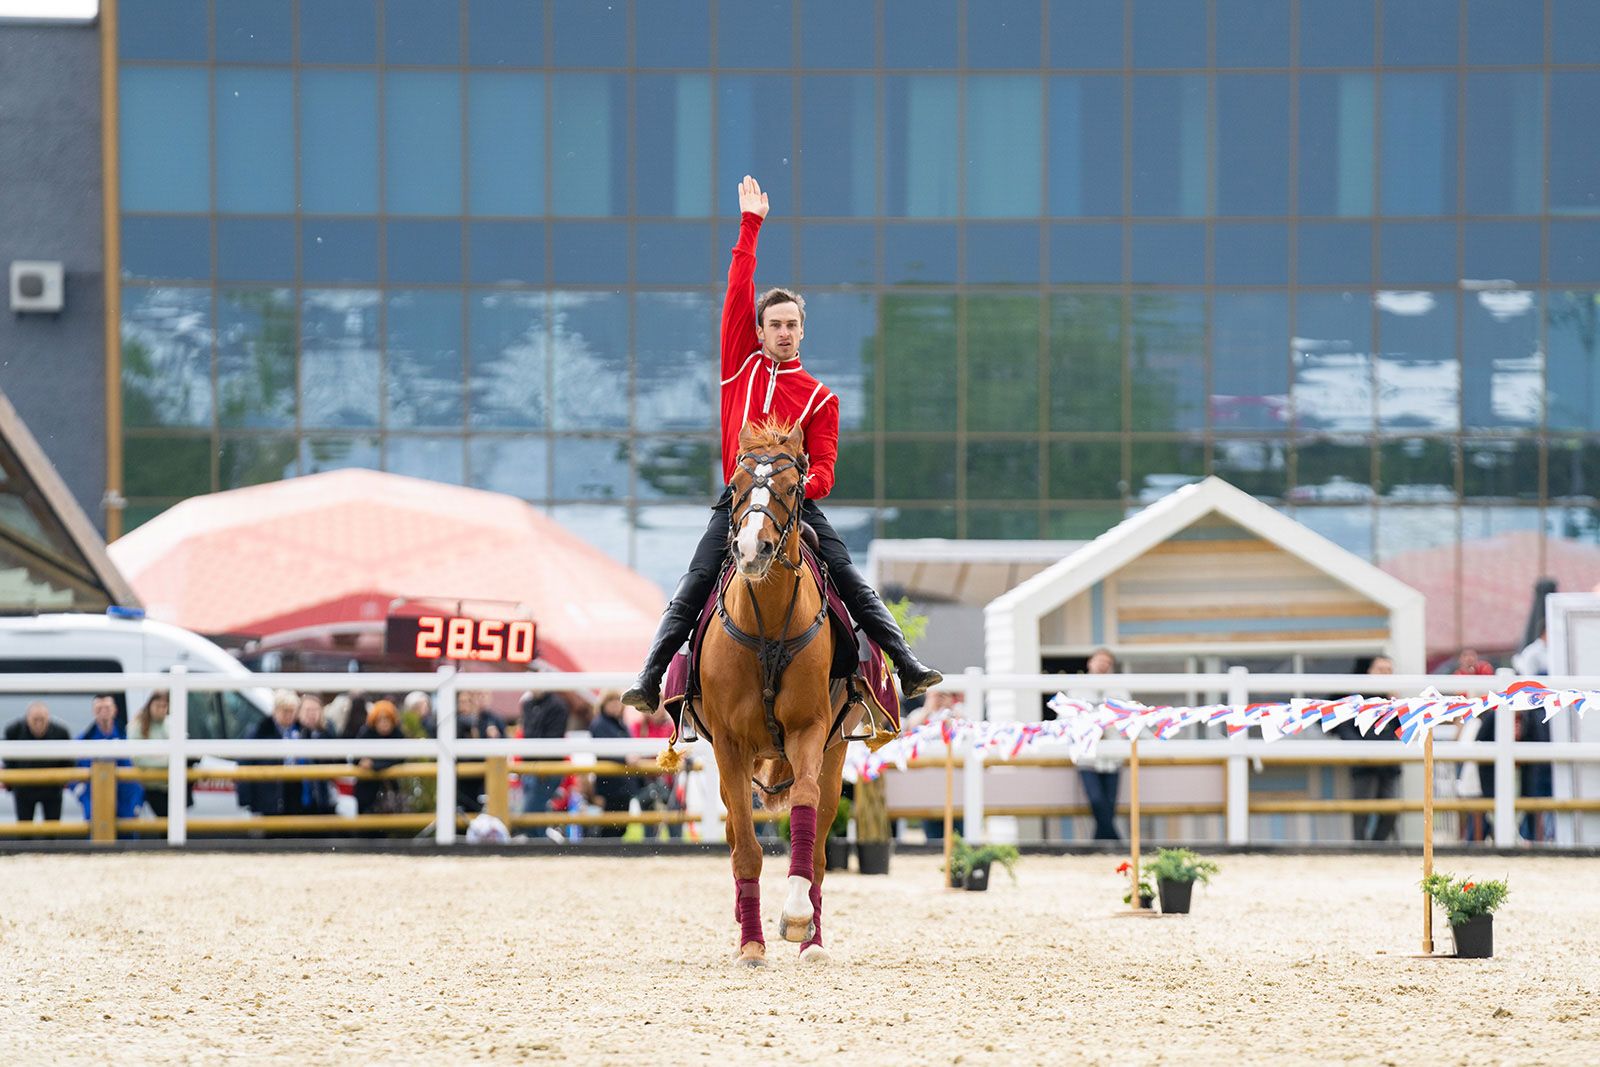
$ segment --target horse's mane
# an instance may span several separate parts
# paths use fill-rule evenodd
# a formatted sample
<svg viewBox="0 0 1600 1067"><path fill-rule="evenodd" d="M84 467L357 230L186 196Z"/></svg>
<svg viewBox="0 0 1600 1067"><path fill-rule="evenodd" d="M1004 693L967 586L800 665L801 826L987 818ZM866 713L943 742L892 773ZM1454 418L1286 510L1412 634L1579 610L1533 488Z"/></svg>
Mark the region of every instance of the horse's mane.
<svg viewBox="0 0 1600 1067"><path fill-rule="evenodd" d="M740 449L749 450L777 445L793 434L797 428L794 424L774 418L769 418L758 422L750 422L743 427L740 434Z"/></svg>

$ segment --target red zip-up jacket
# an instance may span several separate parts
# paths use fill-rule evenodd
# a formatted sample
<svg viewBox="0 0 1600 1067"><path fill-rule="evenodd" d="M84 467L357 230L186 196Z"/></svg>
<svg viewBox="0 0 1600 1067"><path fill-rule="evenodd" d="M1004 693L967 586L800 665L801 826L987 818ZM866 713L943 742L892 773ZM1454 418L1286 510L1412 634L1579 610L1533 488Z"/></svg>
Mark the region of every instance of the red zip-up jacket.
<svg viewBox="0 0 1600 1067"><path fill-rule="evenodd" d="M836 396L802 367L799 358L781 363L767 358L756 335L754 276L758 235L763 219L751 213L743 213L730 267L721 328L721 411L723 482L730 481L737 462L739 434L746 422L774 419L802 426L810 464L805 494L808 499L824 499L833 488L838 444L838 401Z"/></svg>

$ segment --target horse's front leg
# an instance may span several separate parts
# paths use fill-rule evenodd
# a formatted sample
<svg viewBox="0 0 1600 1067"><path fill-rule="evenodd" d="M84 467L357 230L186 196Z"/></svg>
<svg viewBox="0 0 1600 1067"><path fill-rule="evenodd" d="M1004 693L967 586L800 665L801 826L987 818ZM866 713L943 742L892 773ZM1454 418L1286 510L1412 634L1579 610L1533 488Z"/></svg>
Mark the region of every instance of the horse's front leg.
<svg viewBox="0 0 1600 1067"><path fill-rule="evenodd" d="M809 892L809 898L813 908L810 937L801 945L800 960L810 963L827 963L831 957L823 947L822 887L826 869L826 834L833 821L839 806L842 787L842 772L847 746L839 744L824 754L820 783L821 795L818 811L818 821L821 828L814 846L812 861L813 880Z"/></svg>
<svg viewBox="0 0 1600 1067"><path fill-rule="evenodd" d="M719 749L715 754L722 800L727 810L726 832L730 847L735 885L735 919L740 931L738 960L749 967L765 966L765 943L762 929L759 880L762 863L762 851L754 829L750 783L753 763L747 756Z"/></svg>
<svg viewBox="0 0 1600 1067"><path fill-rule="evenodd" d="M811 719L803 729L791 731L785 744L794 774L794 783L790 791L790 820L791 850L787 894L780 921L780 931L785 940L801 944L810 940L814 932L814 862L818 840L818 808L821 797L820 779L829 721L822 717ZM825 696L821 707L827 708Z"/></svg>

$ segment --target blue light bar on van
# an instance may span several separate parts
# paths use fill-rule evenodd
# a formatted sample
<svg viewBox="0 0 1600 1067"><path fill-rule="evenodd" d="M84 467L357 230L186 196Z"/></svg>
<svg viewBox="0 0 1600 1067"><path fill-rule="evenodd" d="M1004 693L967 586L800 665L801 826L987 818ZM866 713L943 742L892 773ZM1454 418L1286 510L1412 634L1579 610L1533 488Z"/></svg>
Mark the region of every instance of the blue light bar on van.
<svg viewBox="0 0 1600 1067"><path fill-rule="evenodd" d="M109 617L134 620L141 620L145 618L146 613L143 608L122 606L113 604L106 609L106 613Z"/></svg>

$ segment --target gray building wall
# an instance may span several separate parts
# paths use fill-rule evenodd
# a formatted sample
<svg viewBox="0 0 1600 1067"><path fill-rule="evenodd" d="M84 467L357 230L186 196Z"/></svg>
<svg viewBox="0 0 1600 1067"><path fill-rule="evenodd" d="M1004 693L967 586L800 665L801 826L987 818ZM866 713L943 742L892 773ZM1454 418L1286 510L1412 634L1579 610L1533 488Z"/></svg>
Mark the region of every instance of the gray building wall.
<svg viewBox="0 0 1600 1067"><path fill-rule="evenodd" d="M106 484L105 381L100 48L98 26L43 26L0 23L0 277L7 279L0 304L0 389L7 395L89 516L103 532L101 501ZM61 260L65 268L65 310L58 316L13 314L9 304L9 264L17 259Z"/></svg>

